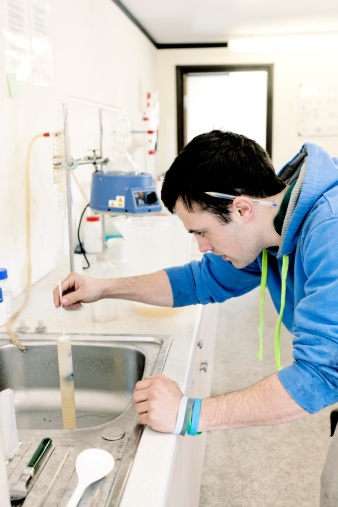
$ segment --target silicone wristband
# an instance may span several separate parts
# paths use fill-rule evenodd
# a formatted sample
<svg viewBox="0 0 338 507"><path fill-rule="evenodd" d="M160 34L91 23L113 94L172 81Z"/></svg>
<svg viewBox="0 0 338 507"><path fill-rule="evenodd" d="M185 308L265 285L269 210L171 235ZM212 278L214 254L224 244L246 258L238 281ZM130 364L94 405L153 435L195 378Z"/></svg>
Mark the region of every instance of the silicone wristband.
<svg viewBox="0 0 338 507"><path fill-rule="evenodd" d="M180 435L185 436L185 435L187 431L187 427L190 415L191 415L192 409L194 402L194 398L189 398L187 403L185 415L182 429L180 433Z"/></svg>
<svg viewBox="0 0 338 507"><path fill-rule="evenodd" d="M191 425L192 417L192 410L191 410L188 422L187 429L187 433L190 434Z"/></svg>
<svg viewBox="0 0 338 507"><path fill-rule="evenodd" d="M193 410L191 426L189 433L189 435L194 436L195 436L197 432L200 414L201 404L202 400L198 398L196 398L194 403Z"/></svg>
<svg viewBox="0 0 338 507"><path fill-rule="evenodd" d="M179 435L182 429L185 416L187 401L188 403L188 397L184 396L182 396L179 407L176 424L173 434L178 435Z"/></svg>

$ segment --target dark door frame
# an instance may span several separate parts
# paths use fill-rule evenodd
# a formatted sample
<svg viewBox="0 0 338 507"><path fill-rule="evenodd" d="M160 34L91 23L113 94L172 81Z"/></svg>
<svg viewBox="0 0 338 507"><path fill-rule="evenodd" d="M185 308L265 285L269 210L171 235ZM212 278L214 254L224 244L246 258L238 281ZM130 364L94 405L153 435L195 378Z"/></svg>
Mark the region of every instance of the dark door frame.
<svg viewBox="0 0 338 507"><path fill-rule="evenodd" d="M184 105L184 75L191 73L210 73L225 72L248 71L267 71L267 111L266 134L266 149L271 158L272 155L272 127L273 105L273 64L239 64L237 65L194 65L176 66L176 78L177 100L177 143L178 153L184 148L184 132L185 128Z"/></svg>

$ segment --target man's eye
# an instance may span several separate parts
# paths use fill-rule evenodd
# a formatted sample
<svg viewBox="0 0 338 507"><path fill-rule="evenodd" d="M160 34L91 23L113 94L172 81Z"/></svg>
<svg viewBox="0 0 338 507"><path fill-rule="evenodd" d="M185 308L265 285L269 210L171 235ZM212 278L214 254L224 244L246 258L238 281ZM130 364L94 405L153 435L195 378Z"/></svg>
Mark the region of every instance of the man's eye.
<svg viewBox="0 0 338 507"><path fill-rule="evenodd" d="M204 232L196 232L195 234L203 238L204 236Z"/></svg>

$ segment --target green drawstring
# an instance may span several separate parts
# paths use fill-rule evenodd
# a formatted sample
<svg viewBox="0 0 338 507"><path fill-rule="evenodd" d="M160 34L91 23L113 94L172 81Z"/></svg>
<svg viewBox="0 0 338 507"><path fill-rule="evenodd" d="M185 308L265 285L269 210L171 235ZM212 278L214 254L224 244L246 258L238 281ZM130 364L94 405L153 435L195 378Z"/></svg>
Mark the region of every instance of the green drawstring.
<svg viewBox="0 0 338 507"><path fill-rule="evenodd" d="M289 263L289 256L287 255L283 257L282 269L281 292L281 305L275 333L275 353L276 369L281 370L282 368L280 362L280 333L283 314L285 305L286 293L286 281ZM265 291L267 279L268 263L268 254L265 249L262 253L262 263L261 286L260 315L259 338L259 351L257 355L258 359L262 360L263 342L263 310L265 299Z"/></svg>
<svg viewBox="0 0 338 507"><path fill-rule="evenodd" d="M260 315L259 338L259 351L256 357L260 360L262 360L263 344L263 310L265 299L265 291L267 278L268 264L268 255L267 250L263 250L262 255L262 265L261 282L261 286L260 290L261 294L260 307Z"/></svg>
<svg viewBox="0 0 338 507"><path fill-rule="evenodd" d="M275 351L276 369L281 370L282 368L280 362L280 333L283 314L285 305L286 293L286 281L289 263L289 256L287 255L283 257L282 270L282 282L281 299L281 303L279 315L276 328L275 337Z"/></svg>

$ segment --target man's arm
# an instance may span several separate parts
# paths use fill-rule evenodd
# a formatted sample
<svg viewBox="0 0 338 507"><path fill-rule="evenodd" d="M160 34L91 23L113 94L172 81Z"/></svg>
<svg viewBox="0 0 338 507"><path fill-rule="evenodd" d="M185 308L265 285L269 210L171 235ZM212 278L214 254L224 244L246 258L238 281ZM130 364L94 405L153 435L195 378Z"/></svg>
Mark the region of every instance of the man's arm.
<svg viewBox="0 0 338 507"><path fill-rule="evenodd" d="M203 400L201 410L199 425L199 431L204 431L220 429L228 429L241 428L251 426L258 426L271 425L291 422L309 415L310 414L297 404L284 388L276 373L245 389L228 394L221 395L216 397Z"/></svg>
<svg viewBox="0 0 338 507"><path fill-rule="evenodd" d="M287 392L281 383L276 373L249 387L239 391L210 398L203 399L201 409L198 431L207 431L219 429L229 429L263 425L271 425L289 422L305 417L308 413L297 404ZM135 410L140 416L139 423L148 425L153 429L160 432L172 433L175 427L180 400L182 394L177 383L160 374L145 379L136 384L133 398L136 403Z"/></svg>
<svg viewBox="0 0 338 507"><path fill-rule="evenodd" d="M81 306L82 303L90 303L105 298L111 298L129 300L147 303L159 306L173 307L173 295L169 279L165 271L162 270L151 274L131 277L112 279L96 279L74 273L70 273L62 283L61 288L63 296L61 302L65 309L69 310L73 310ZM60 306L59 288L57 287L53 290L54 303L56 307Z"/></svg>

